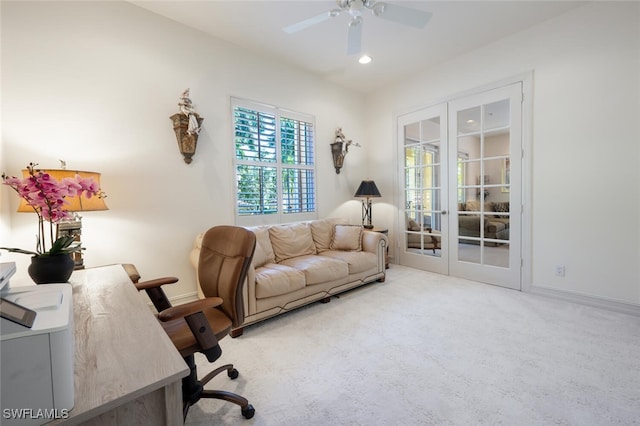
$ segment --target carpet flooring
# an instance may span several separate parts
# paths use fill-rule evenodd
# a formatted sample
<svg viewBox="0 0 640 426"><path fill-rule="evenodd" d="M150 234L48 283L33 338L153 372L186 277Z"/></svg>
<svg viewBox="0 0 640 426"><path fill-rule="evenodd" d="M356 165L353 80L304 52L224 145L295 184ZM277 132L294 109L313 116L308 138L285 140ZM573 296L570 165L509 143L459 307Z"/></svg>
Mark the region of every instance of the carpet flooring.
<svg viewBox="0 0 640 426"><path fill-rule="evenodd" d="M232 381L222 374L207 385L246 396L257 410L254 418L246 421L235 404L204 399L190 409L186 425L526 425L640 425L640 318L611 311L392 265L384 283L374 283L340 295L327 304L317 303L247 328L242 337L222 340L223 357L215 363L233 361L241 376ZM204 357L197 357L201 376L212 369Z"/></svg>

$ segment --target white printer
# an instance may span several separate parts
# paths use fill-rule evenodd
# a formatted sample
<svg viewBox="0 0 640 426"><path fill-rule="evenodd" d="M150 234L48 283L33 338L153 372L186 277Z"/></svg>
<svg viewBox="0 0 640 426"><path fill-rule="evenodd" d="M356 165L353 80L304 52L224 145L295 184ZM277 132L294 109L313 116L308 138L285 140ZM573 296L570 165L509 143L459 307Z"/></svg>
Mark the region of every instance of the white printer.
<svg viewBox="0 0 640 426"><path fill-rule="evenodd" d="M72 294L71 284L59 284L30 285L12 288L8 285L1 290L3 316L0 325L0 374L1 378L0 393L1 406L0 421L1 425L39 425L58 418L66 418L74 404L74 336ZM10 319L11 315L20 312L20 306L35 312L35 318L30 328ZM6 281L13 273L10 265L0 264L0 279Z"/></svg>

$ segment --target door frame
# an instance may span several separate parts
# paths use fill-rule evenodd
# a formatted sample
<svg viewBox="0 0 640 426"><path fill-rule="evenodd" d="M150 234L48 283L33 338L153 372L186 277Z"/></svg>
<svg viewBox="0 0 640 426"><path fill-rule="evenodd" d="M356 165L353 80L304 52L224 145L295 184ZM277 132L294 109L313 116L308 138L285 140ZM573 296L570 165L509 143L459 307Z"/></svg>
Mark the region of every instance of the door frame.
<svg viewBox="0 0 640 426"><path fill-rule="evenodd" d="M533 130L533 85L534 71L530 70L519 74L459 92L443 98L433 100L419 107L399 109L393 111L392 130L395 143L391 147L395 165L394 182L394 209L396 217L394 222L392 244L392 259L397 264L403 238L404 210L400 210L400 202L403 196L400 187L400 166L403 160L399 156L399 145L402 141L398 141L398 118L401 116L446 103L465 97L520 82L522 86L522 141L521 212L521 291L528 292L532 290L532 207L532 152Z"/></svg>

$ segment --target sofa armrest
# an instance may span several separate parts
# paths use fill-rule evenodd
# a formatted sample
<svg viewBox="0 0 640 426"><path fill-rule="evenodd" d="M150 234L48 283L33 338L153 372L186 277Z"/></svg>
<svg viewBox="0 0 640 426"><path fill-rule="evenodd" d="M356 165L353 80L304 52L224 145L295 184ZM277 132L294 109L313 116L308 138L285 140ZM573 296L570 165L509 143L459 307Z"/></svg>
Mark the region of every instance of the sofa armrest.
<svg viewBox="0 0 640 426"><path fill-rule="evenodd" d="M485 228L486 232L493 233L503 230L505 228L503 223L497 222L487 221L486 226Z"/></svg>
<svg viewBox="0 0 640 426"><path fill-rule="evenodd" d="M196 273L196 288L199 299L203 299L204 295L201 289L198 276L198 268L199 258L203 236L204 236L204 233L200 233L202 234L197 235L194 242L194 246L191 251L189 255L190 262L194 268Z"/></svg>
<svg viewBox="0 0 640 426"><path fill-rule="evenodd" d="M257 312L256 295L256 277L255 268L252 261L249 267L247 273L246 279L246 283L243 289L243 300L245 312L245 316L252 315Z"/></svg>
<svg viewBox="0 0 640 426"><path fill-rule="evenodd" d="M200 250L202 246L202 241L204 234L205 233L200 233L195 238L193 247L190 253L190 261L193 267L197 269L198 266Z"/></svg>
<svg viewBox="0 0 640 426"><path fill-rule="evenodd" d="M373 253L378 253L378 251L384 252L384 249L388 246L388 241L387 236L381 233L372 231L364 230L362 237L362 250Z"/></svg>

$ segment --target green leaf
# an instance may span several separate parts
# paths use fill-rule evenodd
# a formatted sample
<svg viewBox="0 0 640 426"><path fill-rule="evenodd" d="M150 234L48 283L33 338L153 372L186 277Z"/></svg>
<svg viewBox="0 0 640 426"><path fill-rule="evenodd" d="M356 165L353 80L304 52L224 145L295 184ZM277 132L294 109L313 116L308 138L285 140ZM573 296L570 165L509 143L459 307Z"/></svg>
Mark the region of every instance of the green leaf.
<svg viewBox="0 0 640 426"><path fill-rule="evenodd" d="M36 252L32 251L25 250L18 248L12 248L4 247L0 247L0 249L6 250L10 252L25 254L33 255L35 256L39 256L40 254Z"/></svg>
<svg viewBox="0 0 640 426"><path fill-rule="evenodd" d="M42 253L16 248L0 247L2 249L12 252L24 254L28 254L34 256L53 256L63 254L70 254L77 251L84 250L80 243L73 245L74 241L74 236L64 236L59 238L53 243L51 248L49 251Z"/></svg>
<svg viewBox="0 0 640 426"><path fill-rule="evenodd" d="M71 245L74 241L74 237L67 235L68 236L63 236L57 239L52 245L51 249L45 254L51 255L55 255L59 254L70 253L79 250L79 245L71 247Z"/></svg>

